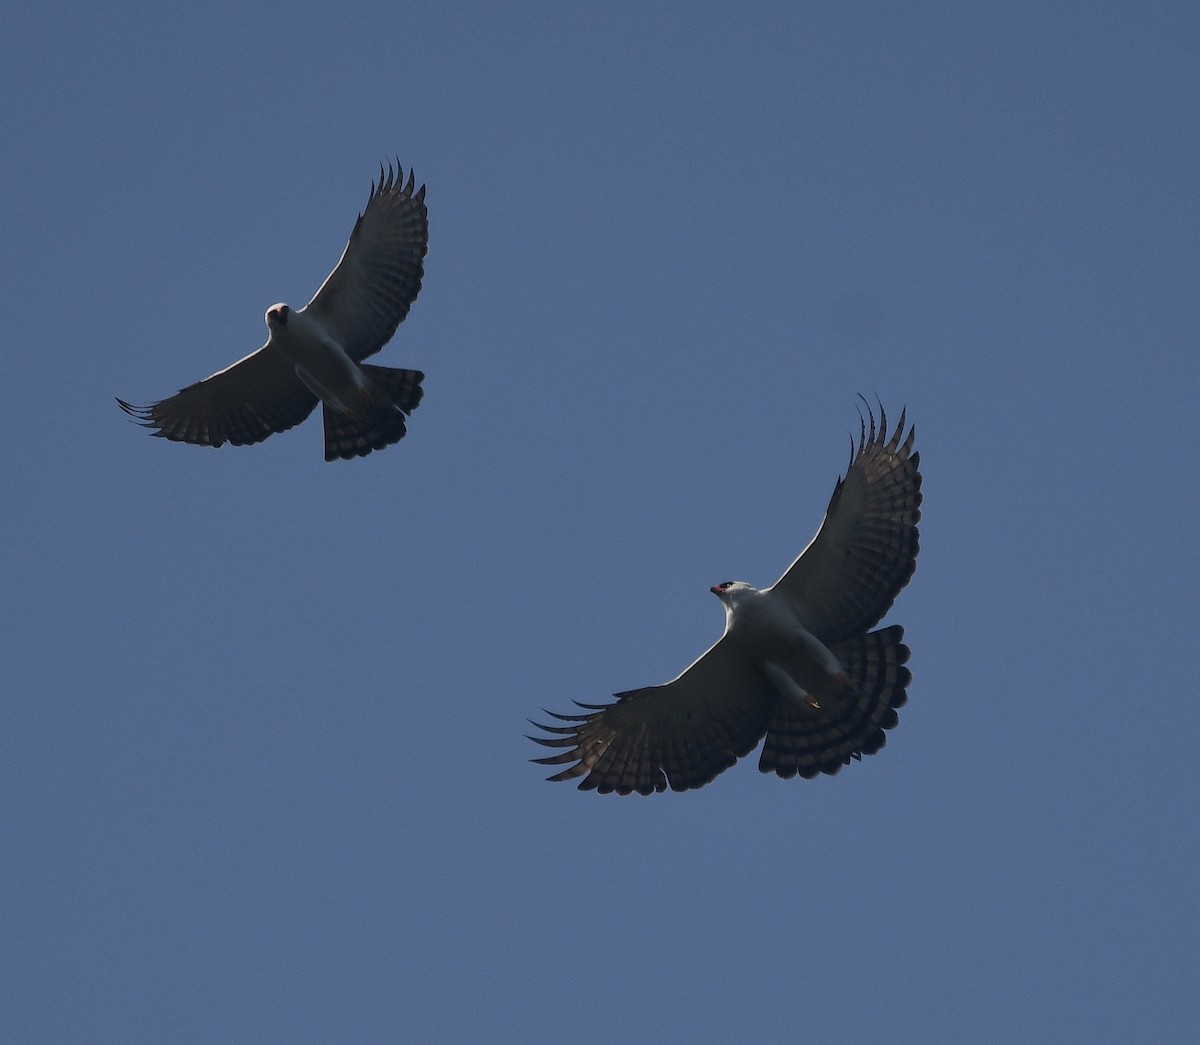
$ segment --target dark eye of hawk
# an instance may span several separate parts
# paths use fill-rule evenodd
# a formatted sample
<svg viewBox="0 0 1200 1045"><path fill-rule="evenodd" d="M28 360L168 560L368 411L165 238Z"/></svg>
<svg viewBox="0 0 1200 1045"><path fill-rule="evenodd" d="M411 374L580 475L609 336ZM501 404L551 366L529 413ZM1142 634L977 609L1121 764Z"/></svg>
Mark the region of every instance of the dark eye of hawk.
<svg viewBox="0 0 1200 1045"><path fill-rule="evenodd" d="M719 590L725 590L732 586L732 582L724 582L718 585Z"/></svg>

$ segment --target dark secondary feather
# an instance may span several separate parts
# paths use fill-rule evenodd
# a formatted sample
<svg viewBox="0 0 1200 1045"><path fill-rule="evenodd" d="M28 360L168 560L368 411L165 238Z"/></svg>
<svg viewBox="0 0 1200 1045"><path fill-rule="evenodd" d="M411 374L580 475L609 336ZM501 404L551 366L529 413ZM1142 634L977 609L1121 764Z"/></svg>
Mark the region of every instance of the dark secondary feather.
<svg viewBox="0 0 1200 1045"><path fill-rule="evenodd" d="M804 621L811 632L828 646L871 629L880 621L914 573L919 544L921 494L920 454L914 451L915 427L910 427L905 437L905 410L889 440L887 416L881 406L878 430L872 413L862 420L858 448L851 444L851 460L845 476L837 481L819 532L772 588L787 595L793 603L813 608L815 618Z"/></svg>
<svg viewBox="0 0 1200 1045"><path fill-rule="evenodd" d="M428 244L428 220L424 185L414 191L415 180L411 168L407 182L390 167L385 171L381 168L379 182L373 185L366 208L358 218L340 261L306 307L339 335L340 342L350 358L359 362L378 351L391 339L421 289Z"/></svg>

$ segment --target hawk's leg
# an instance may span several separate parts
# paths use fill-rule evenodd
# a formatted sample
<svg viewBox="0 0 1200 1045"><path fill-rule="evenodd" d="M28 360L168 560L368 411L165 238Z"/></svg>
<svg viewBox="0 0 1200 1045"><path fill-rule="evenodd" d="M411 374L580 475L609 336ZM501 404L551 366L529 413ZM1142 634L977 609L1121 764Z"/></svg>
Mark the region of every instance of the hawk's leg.
<svg viewBox="0 0 1200 1045"><path fill-rule="evenodd" d="M806 691L782 668L776 664L768 662L763 665L763 670L768 679L781 696L802 709L811 709L820 710L821 706L817 699Z"/></svg>

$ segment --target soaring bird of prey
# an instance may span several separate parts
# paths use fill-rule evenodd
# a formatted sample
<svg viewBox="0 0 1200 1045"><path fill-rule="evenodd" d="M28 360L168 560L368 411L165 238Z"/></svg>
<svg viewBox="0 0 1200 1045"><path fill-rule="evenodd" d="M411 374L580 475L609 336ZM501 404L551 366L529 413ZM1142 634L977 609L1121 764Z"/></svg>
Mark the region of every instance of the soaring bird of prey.
<svg viewBox="0 0 1200 1045"><path fill-rule="evenodd" d="M561 753L532 761L548 765L569 765L548 780L582 779L579 789L622 794L688 790L708 783L765 738L758 769L785 778L835 774L845 764L880 750L907 697L909 651L898 624L872 631L914 573L918 547L922 481L912 428L904 437L905 412L889 440L887 418L881 407L878 428L870 410L845 477L837 482L818 535L773 586L762 591L743 581L724 582L711 588L725 606L725 634L677 678L665 684L618 693L615 704L578 704L585 713L551 716L569 725L534 725L553 736L530 738Z"/></svg>
<svg viewBox="0 0 1200 1045"><path fill-rule="evenodd" d="M351 459L398 442L406 434L406 416L421 402L423 372L362 363L390 340L420 291L429 232L424 185L415 191L412 170L407 180L389 164L373 185L366 207L358 218L341 259L309 303L299 311L279 302L264 314L269 333L267 344L234 364L164 400L140 408L118 399L119 406L161 438L207 446L254 444L305 421L318 403L323 403L326 460Z"/></svg>

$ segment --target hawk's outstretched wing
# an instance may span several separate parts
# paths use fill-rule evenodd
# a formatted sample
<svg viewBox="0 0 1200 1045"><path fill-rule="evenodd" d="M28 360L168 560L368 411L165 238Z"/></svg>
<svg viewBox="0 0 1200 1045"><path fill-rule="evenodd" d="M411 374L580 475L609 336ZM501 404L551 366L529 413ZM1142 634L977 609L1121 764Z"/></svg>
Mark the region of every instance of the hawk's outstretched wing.
<svg viewBox="0 0 1200 1045"><path fill-rule="evenodd" d="M553 739L534 737L530 738L547 747L568 749L558 755L532 760L545 765L575 764L548 779L563 780L584 776L579 789L645 795L666 790L683 791L706 784L754 748L766 730L777 696L758 670L740 658L723 638L672 682L616 694L618 702L607 705L578 704L587 713L566 715L547 712L570 726L533 725L560 736Z"/></svg>
<svg viewBox="0 0 1200 1045"><path fill-rule="evenodd" d="M218 447L227 441L236 446L260 442L272 434L284 431L306 420L319 400L297 377L294 368L277 353L264 347L230 366L183 389L175 395L145 407L134 406L118 398L120 407L145 426L154 429L154 435L192 444Z"/></svg>
<svg viewBox="0 0 1200 1045"><path fill-rule="evenodd" d="M378 184L373 184L367 206L357 220L340 261L305 308L333 332L350 358L359 362L381 349L392 337L421 289L424 258L427 252L428 224L424 185L414 192L414 177L411 169L405 185L402 166L398 173L389 165L386 172L381 168Z"/></svg>
<svg viewBox="0 0 1200 1045"><path fill-rule="evenodd" d="M912 451L916 431L912 427L904 438L905 411L889 441L886 415L882 408L878 428L869 410L870 429L863 419L860 440L844 479L838 480L818 534L771 589L787 598L809 630L827 646L867 631L882 618L913 574L919 546L917 527L922 499L919 453Z"/></svg>

